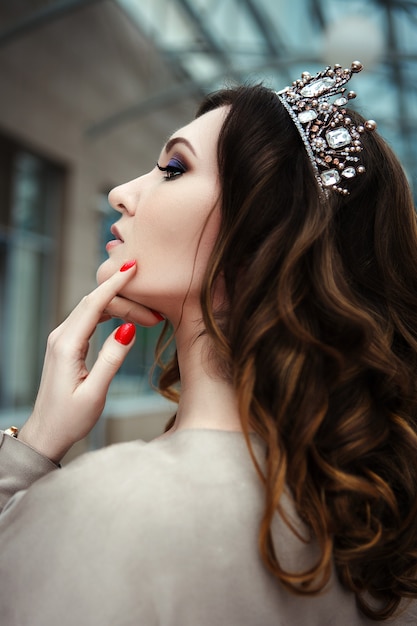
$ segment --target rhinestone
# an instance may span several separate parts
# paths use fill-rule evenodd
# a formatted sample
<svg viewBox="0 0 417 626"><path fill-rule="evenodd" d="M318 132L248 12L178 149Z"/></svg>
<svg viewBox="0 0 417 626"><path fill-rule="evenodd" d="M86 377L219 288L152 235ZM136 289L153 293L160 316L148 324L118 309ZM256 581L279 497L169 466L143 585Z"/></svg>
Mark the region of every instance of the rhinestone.
<svg viewBox="0 0 417 626"><path fill-rule="evenodd" d="M325 77L320 79L309 84L302 88L300 92L303 97L311 97L318 96L331 87L335 84L335 79L329 77Z"/></svg>
<svg viewBox="0 0 417 626"><path fill-rule="evenodd" d="M351 178L355 176L356 174L355 168L353 167L348 167L342 171L342 176L346 178Z"/></svg>
<svg viewBox="0 0 417 626"><path fill-rule="evenodd" d="M300 122L304 124L309 122L313 120L317 117L317 113L314 109L311 109L300 112L298 115L298 119L301 121Z"/></svg>
<svg viewBox="0 0 417 626"><path fill-rule="evenodd" d="M343 106L343 105L347 104L348 100L346 98L342 97L334 101L334 104L337 106Z"/></svg>
<svg viewBox="0 0 417 626"><path fill-rule="evenodd" d="M326 133L326 139L329 146L334 149L338 149L351 143L351 138L350 134L347 129L343 127L339 127Z"/></svg>
<svg viewBox="0 0 417 626"><path fill-rule="evenodd" d="M320 137L313 139L313 142L312 142L316 150L321 150L325 148L326 148L326 143L324 139Z"/></svg>
<svg viewBox="0 0 417 626"><path fill-rule="evenodd" d="M339 182L340 180L340 176L337 170L333 169L325 171L321 174L321 178L325 186L331 186Z"/></svg>

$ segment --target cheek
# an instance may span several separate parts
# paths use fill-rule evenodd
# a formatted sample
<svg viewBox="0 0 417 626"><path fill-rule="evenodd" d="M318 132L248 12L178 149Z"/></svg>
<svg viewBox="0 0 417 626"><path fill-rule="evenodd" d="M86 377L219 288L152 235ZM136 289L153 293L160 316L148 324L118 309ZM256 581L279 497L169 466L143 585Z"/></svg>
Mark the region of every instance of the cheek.
<svg viewBox="0 0 417 626"><path fill-rule="evenodd" d="M193 277L193 282L197 290L201 286L201 282L206 271L209 260L218 237L220 225L220 214L218 208L212 211L207 221L200 229L198 235L194 241L194 245L188 247L188 258ZM203 227L203 232L200 231Z"/></svg>
<svg viewBox="0 0 417 626"><path fill-rule="evenodd" d="M171 198L168 203L160 205L152 215L142 215L140 227L134 239L134 247L138 252L138 264L145 263L148 268L154 262L156 267L160 265L168 265L167 269L169 273L178 271L179 267L183 266L181 272L188 276L197 262L200 270L202 265L206 265L218 235L220 224L220 211L216 204L217 197L213 195L213 184L209 187L200 189L198 194L189 192L186 202L187 193L183 193L180 200Z"/></svg>
<svg viewBox="0 0 417 626"><path fill-rule="evenodd" d="M211 253L218 237L221 223L221 219L220 210L217 203L215 207L211 212L205 225L201 240L200 246L203 254L204 254L208 257Z"/></svg>
<svg viewBox="0 0 417 626"><path fill-rule="evenodd" d="M220 228L220 210L218 206L213 207L218 197L214 197L212 184L204 188L202 184L198 194L194 193L191 201L185 202L176 198L165 199L146 211L138 212L130 225L129 236L121 247L113 250L109 258L100 265L95 276L99 285L113 275L128 258L136 258L138 266L137 274L122 292L125 297L135 300L145 300L149 297L165 293L169 299L192 287L198 290Z"/></svg>

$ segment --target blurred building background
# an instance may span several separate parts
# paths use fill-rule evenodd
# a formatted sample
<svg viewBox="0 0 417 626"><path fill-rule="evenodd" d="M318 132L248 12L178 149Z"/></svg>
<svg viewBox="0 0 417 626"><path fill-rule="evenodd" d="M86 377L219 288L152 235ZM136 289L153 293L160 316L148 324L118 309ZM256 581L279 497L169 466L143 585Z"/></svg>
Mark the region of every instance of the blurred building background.
<svg viewBox="0 0 417 626"><path fill-rule="evenodd" d="M312 74L323 66L362 60L366 70L353 78L351 87L360 93L356 106L365 117L377 120L380 131L400 157L413 189L417 191L417 1L405 0L1 0L0 13L0 427L21 424L28 415L39 380L47 335L94 285L96 268L104 257L111 223L116 219L107 202L107 193L113 186L137 176L153 167L162 143L172 131L189 121L202 94L233 82L263 82L280 90L307 69ZM151 391L148 379L158 329L140 331L134 350L113 383L103 419L89 441L89 446L136 437L149 438L159 431L173 408ZM110 330L108 325L92 339L92 357Z"/></svg>

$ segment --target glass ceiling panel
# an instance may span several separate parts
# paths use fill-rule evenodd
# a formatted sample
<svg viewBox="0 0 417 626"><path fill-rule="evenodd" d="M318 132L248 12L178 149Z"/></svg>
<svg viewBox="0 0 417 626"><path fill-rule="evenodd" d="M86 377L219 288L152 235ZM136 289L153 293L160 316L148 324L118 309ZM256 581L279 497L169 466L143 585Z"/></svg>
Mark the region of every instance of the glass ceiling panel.
<svg viewBox="0 0 417 626"><path fill-rule="evenodd" d="M365 115L376 119L381 133L393 144L417 190L417 165L416 161L417 127L417 2L409 0L280 0L154 0L148 3L141 0L117 0L123 8L145 34L152 39L174 66L181 69L185 82L194 81L203 93L220 87L231 80L255 82L261 80L270 86L279 89L288 84L305 70L313 73L327 64L338 62L345 64L358 58L365 63L365 71L352 80L352 88L359 92L357 108Z"/></svg>
<svg viewBox="0 0 417 626"><path fill-rule="evenodd" d="M195 32L187 17L178 6L176 2L168 2L165 0L152 0L152 2L146 2L135 0L118 0L118 3L126 12L138 25L143 33L163 49L190 47L194 44L195 38Z"/></svg>

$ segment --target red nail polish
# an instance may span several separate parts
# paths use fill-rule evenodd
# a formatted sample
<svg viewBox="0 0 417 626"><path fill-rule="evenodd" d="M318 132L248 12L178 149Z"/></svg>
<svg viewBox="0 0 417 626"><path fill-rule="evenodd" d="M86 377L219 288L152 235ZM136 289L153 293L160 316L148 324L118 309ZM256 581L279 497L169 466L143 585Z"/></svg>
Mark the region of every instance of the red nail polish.
<svg viewBox="0 0 417 626"><path fill-rule="evenodd" d="M151 311L159 321L164 321L165 319L158 311L151 309L150 309Z"/></svg>
<svg viewBox="0 0 417 626"><path fill-rule="evenodd" d="M126 271L132 267L136 264L136 260L132 260L127 262L120 268L121 273L122 272Z"/></svg>
<svg viewBox="0 0 417 626"><path fill-rule="evenodd" d="M125 323L118 328L116 332L114 337L116 341L117 341L123 345L128 345L132 340L135 334L135 328L134 324L130 323Z"/></svg>

